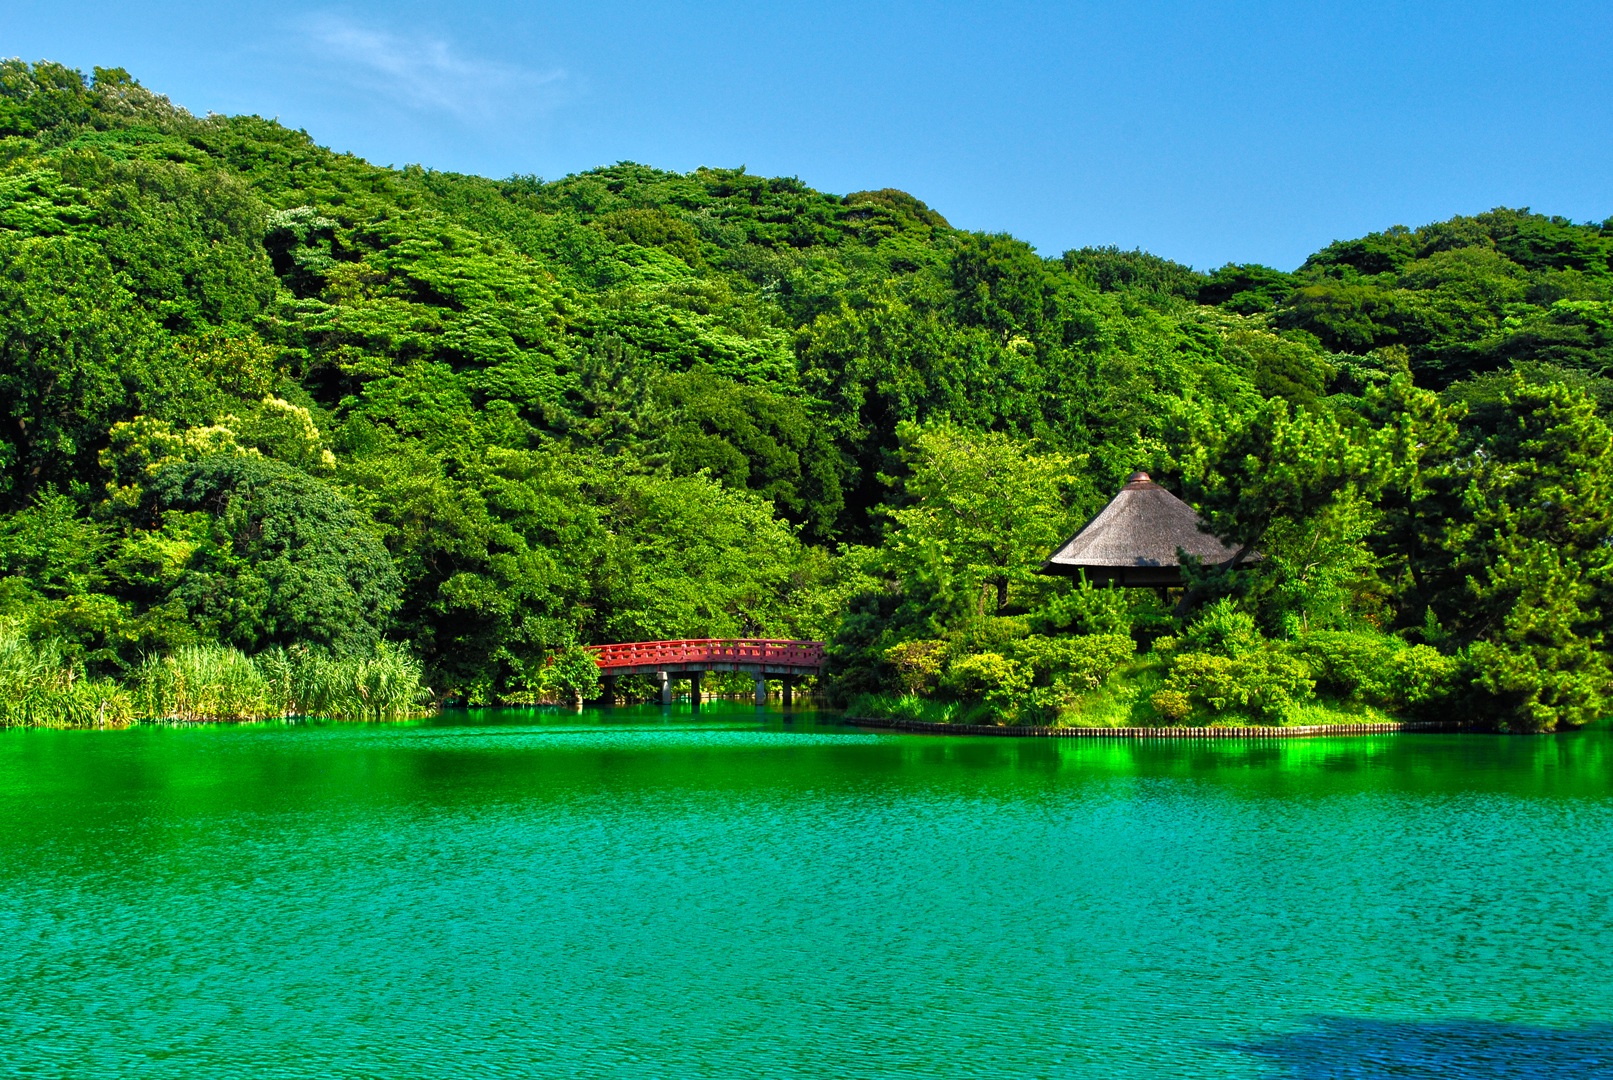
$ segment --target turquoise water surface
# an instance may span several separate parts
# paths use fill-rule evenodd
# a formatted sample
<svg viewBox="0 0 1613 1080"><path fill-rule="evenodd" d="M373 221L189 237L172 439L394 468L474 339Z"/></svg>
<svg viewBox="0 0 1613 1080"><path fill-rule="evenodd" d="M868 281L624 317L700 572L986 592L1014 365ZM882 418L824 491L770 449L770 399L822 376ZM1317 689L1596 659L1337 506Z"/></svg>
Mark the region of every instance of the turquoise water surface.
<svg viewBox="0 0 1613 1080"><path fill-rule="evenodd" d="M419 726L281 725L107 732L0 731L0 1076L181 1077L1613 1077L1613 732L1537 738L1425 735L1261 742L1155 743L949 738L870 733L722 704L704 709L457 713Z"/></svg>

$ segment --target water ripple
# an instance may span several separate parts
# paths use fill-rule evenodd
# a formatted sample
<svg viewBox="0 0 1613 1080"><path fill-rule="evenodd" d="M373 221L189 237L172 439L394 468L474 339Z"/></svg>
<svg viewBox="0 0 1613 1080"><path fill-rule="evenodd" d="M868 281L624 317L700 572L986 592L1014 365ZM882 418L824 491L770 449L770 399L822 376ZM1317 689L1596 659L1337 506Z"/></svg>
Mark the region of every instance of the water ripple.
<svg viewBox="0 0 1613 1080"><path fill-rule="evenodd" d="M1609 1076L1613 786L1606 732L1543 740L1433 737L1197 746L937 739L860 733L719 710L709 718L555 716L533 723L0 734L0 1076L515 1077L519 1076L1322 1077Z"/></svg>

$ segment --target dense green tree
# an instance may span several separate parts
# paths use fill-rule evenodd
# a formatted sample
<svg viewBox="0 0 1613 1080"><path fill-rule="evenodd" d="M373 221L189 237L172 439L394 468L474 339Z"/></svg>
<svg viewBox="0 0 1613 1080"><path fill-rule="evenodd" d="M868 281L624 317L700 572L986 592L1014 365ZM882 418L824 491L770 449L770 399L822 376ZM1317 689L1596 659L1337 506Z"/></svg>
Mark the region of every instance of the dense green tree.
<svg viewBox="0 0 1613 1080"><path fill-rule="evenodd" d="M1065 252L1061 260L1063 267L1101 292L1127 292L1146 297L1157 303L1167 303L1171 300L1197 300L1206 283L1205 276L1188 267L1139 250L1127 252L1113 246L1100 248L1084 248Z"/></svg>
<svg viewBox="0 0 1613 1080"><path fill-rule="evenodd" d="M0 574L12 576L43 595L57 598L96 591L106 582L103 561L113 542L106 525L86 517L76 501L54 490L40 493L30 506L0 519Z"/></svg>
<svg viewBox="0 0 1613 1080"><path fill-rule="evenodd" d="M162 468L147 489L145 516L151 521L168 511L202 512L208 516L206 532L200 532L171 593L194 620L209 628L221 641L250 649L304 642L326 646L340 655L372 646L388 628L398 601L399 579L388 553L348 501L328 485L288 465L247 455L221 454Z"/></svg>
<svg viewBox="0 0 1613 1080"><path fill-rule="evenodd" d="M1510 421L1469 442L1467 452L1452 463L1424 508L1422 526L1447 557L1430 583L1429 606L1445 630L1470 645L1479 683L1494 699L1486 704L1506 722L1531 730L1584 722L1606 712L1613 688L1602 646L1605 614L1613 603L1613 434L1585 396L1559 384L1533 384L1515 376L1504 398Z"/></svg>
<svg viewBox="0 0 1613 1080"><path fill-rule="evenodd" d="M18 239L0 232L0 411L0 499L17 508L45 484L64 486L93 473L97 454L112 424L140 412L175 416L196 415L205 390L185 378L177 353L131 295L116 283L106 257L90 243L69 238Z"/></svg>
<svg viewBox="0 0 1613 1080"><path fill-rule="evenodd" d="M1296 276L1256 264L1227 264L1203 280L1194 297L1199 303L1216 306L1235 313L1249 315L1273 311L1279 304L1288 299L1295 286Z"/></svg>
<svg viewBox="0 0 1613 1080"><path fill-rule="evenodd" d="M944 422L921 426L906 422L899 431L904 468L898 504L886 511L891 522L887 550L892 566L905 581L925 582L964 610L996 615L1025 600L1044 581L1034 573L1070 528L1071 514L1066 500L1074 462L1065 455L1036 452L1001 434L970 432Z"/></svg>
<svg viewBox="0 0 1613 1080"><path fill-rule="evenodd" d="M1613 249L1604 228L1518 210L1499 209L1412 230L1399 227L1357 240L1339 242L1311 257L1295 276L1295 288L1277 305L1278 324L1314 334L1327 348L1360 354L1389 344L1407 348L1412 369L1424 383L1437 386L1519 362L1548 362L1596 374L1613 367L1605 311L1613 295Z"/></svg>
<svg viewBox="0 0 1613 1080"><path fill-rule="evenodd" d="M805 528L807 537L821 540L833 537L843 504L840 455L820 419L799 401L763 387L748 386L721 378L707 368L659 379L654 394L654 407L665 419L651 421L650 453L664 454L669 467L680 476L706 471L729 486L745 487L770 500L778 512Z"/></svg>
<svg viewBox="0 0 1613 1080"><path fill-rule="evenodd" d="M1373 440L1354 430L1334 413L1291 410L1285 399L1273 398L1246 415L1217 410L1185 414L1178 436L1186 445L1179 461L1185 496L1199 509L1210 531L1237 546L1236 562L1241 564L1255 553L1273 526L1282 521L1303 521L1333 504L1341 495L1362 490L1374 493L1381 484L1384 456Z"/></svg>

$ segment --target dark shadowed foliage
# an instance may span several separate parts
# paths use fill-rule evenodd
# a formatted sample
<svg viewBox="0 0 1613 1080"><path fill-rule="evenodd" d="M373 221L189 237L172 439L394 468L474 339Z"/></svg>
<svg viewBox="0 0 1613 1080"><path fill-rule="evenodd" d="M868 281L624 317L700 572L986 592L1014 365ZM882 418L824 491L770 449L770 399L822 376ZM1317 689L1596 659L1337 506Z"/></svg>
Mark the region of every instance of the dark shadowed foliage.
<svg viewBox="0 0 1613 1080"><path fill-rule="evenodd" d="M212 627L220 640L253 650L307 641L341 654L373 647L389 623L400 585L390 557L349 501L327 484L279 462L238 455L216 455L159 471L147 492L151 512L201 511L211 515L213 526L196 548L172 592L194 619Z"/></svg>

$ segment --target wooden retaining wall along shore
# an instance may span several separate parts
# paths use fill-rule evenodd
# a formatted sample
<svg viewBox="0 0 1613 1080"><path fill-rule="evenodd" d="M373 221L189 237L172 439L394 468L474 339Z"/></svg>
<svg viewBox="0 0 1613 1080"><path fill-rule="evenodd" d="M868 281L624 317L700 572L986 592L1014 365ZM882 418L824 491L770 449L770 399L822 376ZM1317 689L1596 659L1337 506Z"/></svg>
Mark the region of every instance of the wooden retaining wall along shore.
<svg viewBox="0 0 1613 1080"><path fill-rule="evenodd" d="M1253 726L1239 727L1019 727L988 725L959 725L889 718L865 718L845 717L844 723L855 726L934 734L1021 737L1122 739L1259 739L1359 735L1412 732L1458 731L1468 726L1459 723L1439 721L1419 722L1390 722L1280 727Z"/></svg>

